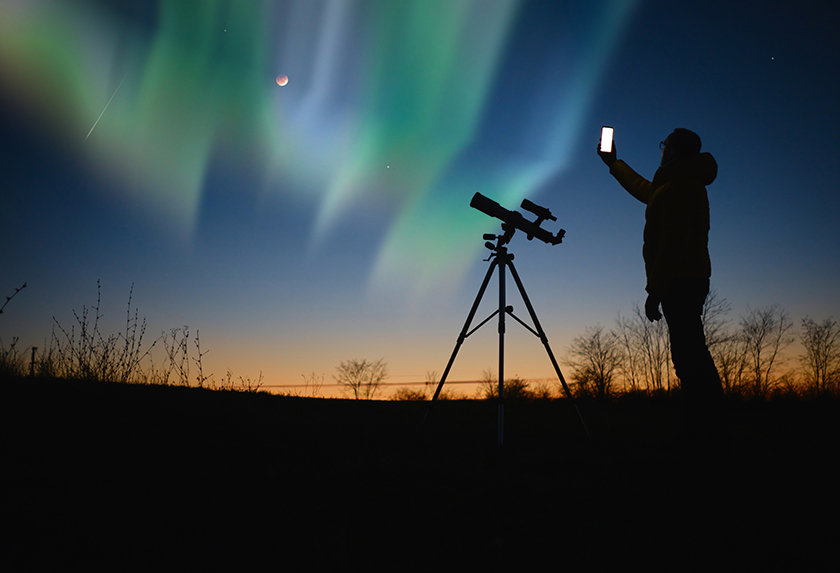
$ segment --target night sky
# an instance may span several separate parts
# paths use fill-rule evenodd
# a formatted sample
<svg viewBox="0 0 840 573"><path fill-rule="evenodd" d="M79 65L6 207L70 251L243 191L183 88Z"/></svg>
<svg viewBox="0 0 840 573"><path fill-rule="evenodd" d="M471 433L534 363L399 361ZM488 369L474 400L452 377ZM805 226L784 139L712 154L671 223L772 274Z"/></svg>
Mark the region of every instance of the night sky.
<svg viewBox="0 0 840 573"><path fill-rule="evenodd" d="M641 250L645 208L618 185L595 153L601 125L613 125L618 156L650 179L660 163L659 143L677 126L696 131L719 164L718 178L710 187L712 287L731 304L733 322L749 309L779 303L794 319L840 317L840 195L836 176L840 151L840 8L831 1L519 1L510 0L82 1L3 0L0 4L0 191L0 296L28 283L0 317L0 339L42 347L56 321L70 327L74 310L95 305L100 280L104 332L123 330L128 293L148 323L147 339L184 324L200 332L206 372L256 378L261 371L266 385L303 383L302 374L324 374L328 383L341 360L385 358L392 383L422 382L428 371L442 372L487 268L483 234L499 232L500 222L468 206L477 191L514 210L525 197L552 210L558 221L542 224L548 231L567 230L563 244L551 246L517 233L509 248L556 355L589 325L611 326L646 296ZM506 372L535 380L554 374L539 340L509 321ZM492 323L466 341L449 380L474 380L497 363L497 332ZM478 319L490 313L498 300L492 287ZM515 313L526 317L524 306L511 294Z"/></svg>

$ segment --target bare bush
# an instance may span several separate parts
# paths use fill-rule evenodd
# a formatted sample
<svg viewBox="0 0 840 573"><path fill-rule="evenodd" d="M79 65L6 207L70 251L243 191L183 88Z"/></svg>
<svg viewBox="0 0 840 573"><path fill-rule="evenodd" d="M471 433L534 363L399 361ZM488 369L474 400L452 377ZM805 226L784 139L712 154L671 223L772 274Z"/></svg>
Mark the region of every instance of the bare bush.
<svg viewBox="0 0 840 573"><path fill-rule="evenodd" d="M195 356L190 353L190 333L187 327L173 329L149 343L144 342L147 326L145 319L140 319L138 309L132 307L133 293L133 284L129 292L124 331L115 334L105 335L100 328L101 310L101 284L97 281L97 303L91 307L83 306L81 312L73 311L75 322L66 328L55 318L50 340L37 358L33 356L32 373L39 376L128 383L154 384L191 386L190 363L194 364L198 372L194 381L198 387L214 387L213 374L205 374L201 359L208 351L202 351L198 330L192 343L195 348ZM152 352L159 342L167 356L160 366L156 366Z"/></svg>
<svg viewBox="0 0 840 573"><path fill-rule="evenodd" d="M504 381L504 396L505 400L509 400L530 399L534 397L530 390L529 383L517 375ZM492 369L485 369L482 374L477 391L479 398L486 399L498 399L499 395L498 381L498 377Z"/></svg>
<svg viewBox="0 0 840 573"><path fill-rule="evenodd" d="M244 377L240 376L235 380L231 370L227 369L225 376L220 383L221 390L247 392L254 393L259 392L263 382L263 375L261 371L258 378L254 380L247 376Z"/></svg>
<svg viewBox="0 0 840 573"><path fill-rule="evenodd" d="M418 389L414 389L403 387L396 390L390 399L397 401L424 401L427 399L426 395L426 391Z"/></svg>
<svg viewBox="0 0 840 573"><path fill-rule="evenodd" d="M529 391L534 399L541 400L553 400L563 393L559 381L553 381L546 379L542 379L544 380L532 381L529 386Z"/></svg>
<svg viewBox="0 0 840 573"><path fill-rule="evenodd" d="M600 326L586 328L584 334L574 339L571 344L567 361L572 370L572 378L579 396L590 396L598 398L604 398L609 397L615 393L615 382L622 365L624 357L622 353L621 340L611 332L604 332L604 327Z"/></svg>
<svg viewBox="0 0 840 573"><path fill-rule="evenodd" d="M62 377L121 382L136 382L143 378L141 362L148 357L157 340L144 349L143 343L146 327L145 317L141 322L137 309L132 313L133 284L129 294L125 331L116 335L104 336L99 327L101 296L101 287L97 280L97 301L95 306L90 308L83 306L81 314L72 311L76 322L67 330L53 316L54 326L49 347L39 363L39 373Z"/></svg>
<svg viewBox="0 0 840 573"><path fill-rule="evenodd" d="M200 331L196 330L196 336L194 342L196 350L196 355L193 359L198 371L196 379L199 388L209 387L213 386L212 374L205 376L203 367L202 358L208 351L201 352L199 332Z"/></svg>
<svg viewBox="0 0 840 573"><path fill-rule="evenodd" d="M321 374L319 375L312 371L309 375L302 375L304 379L304 384L303 395L311 394L311 397L319 397L324 384L325 374Z"/></svg>
<svg viewBox="0 0 840 573"><path fill-rule="evenodd" d="M25 358L22 352L16 347L19 339L15 336L8 348L4 344L0 338L0 375L7 376L23 376L25 371Z"/></svg>
<svg viewBox="0 0 840 573"><path fill-rule="evenodd" d="M80 313L73 310L74 322L66 329L55 317L50 341L44 345L45 349L36 358L33 351L31 374L44 377L130 383L191 386L216 388L212 373L206 374L201 360L208 352L202 351L199 332L191 339L189 327L173 328L148 344L144 342L147 325L145 319L140 320L138 310L132 307L133 284L129 292L125 330L115 335L104 335L100 328L101 310L101 286L97 280L97 302L93 307L83 306ZM0 342L0 375L24 376L25 371L25 356L18 350L16 337L8 349ZM235 377L229 369L221 384L224 389L258 393L263 383L262 371L256 380L246 376ZM158 344L164 349L165 357L158 366L151 352ZM322 375L320 381L312 380L313 395L318 393L323 383ZM191 364L195 367L192 377Z"/></svg>

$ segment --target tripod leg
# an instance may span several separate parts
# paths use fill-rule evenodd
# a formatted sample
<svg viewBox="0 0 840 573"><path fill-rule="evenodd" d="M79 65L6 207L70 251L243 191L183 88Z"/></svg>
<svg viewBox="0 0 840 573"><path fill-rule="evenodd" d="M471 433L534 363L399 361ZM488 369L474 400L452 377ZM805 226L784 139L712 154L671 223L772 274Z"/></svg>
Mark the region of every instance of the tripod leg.
<svg viewBox="0 0 840 573"><path fill-rule="evenodd" d="M460 334L459 335L455 346L433 397L427 408L421 425L425 424L433 405L436 401L441 391L456 357L458 352L466 337L470 327L493 273L498 263L494 257L490 265Z"/></svg>
<svg viewBox="0 0 840 573"><path fill-rule="evenodd" d="M535 311L528 297L523 284L511 260L508 264L511 273L514 279L541 341L545 348L557 375L564 389L566 395L571 401L579 418L587 437L591 437L587 427L582 417L550 346L546 335L539 321Z"/></svg>
<svg viewBox="0 0 840 573"><path fill-rule="evenodd" d="M499 266L499 307L498 314L499 354L498 358L499 362L498 371L498 445L503 446L504 428L504 352L506 303L505 266L510 264L512 257L505 252L497 257L497 260L501 259Z"/></svg>

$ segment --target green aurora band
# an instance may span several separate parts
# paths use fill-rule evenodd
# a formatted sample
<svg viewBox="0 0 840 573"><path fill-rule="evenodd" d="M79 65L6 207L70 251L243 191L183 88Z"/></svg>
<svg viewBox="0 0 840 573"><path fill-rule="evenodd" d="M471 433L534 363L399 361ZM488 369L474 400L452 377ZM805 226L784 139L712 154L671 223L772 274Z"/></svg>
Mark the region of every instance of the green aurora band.
<svg viewBox="0 0 840 573"><path fill-rule="evenodd" d="M155 25L143 24L94 4L62 0L6 3L0 10L0 87L42 118L44 129L58 130L78 155L112 185L113 192L142 208L147 218L173 233L187 248L194 237L208 168L219 151L257 173L262 195L296 194L319 205L310 240L316 249L350 210L373 201L391 215L375 260L370 279L371 289L427 292L443 275L454 284L476 260L482 247L479 235L496 224L467 206L476 190L512 208L562 171L608 60L638 0L609 0L586 9L584 40L562 74L563 88L551 102L537 102L526 121L537 134L527 153L496 156L479 138L486 116L522 6L518 0L300 0L289 2L214 0L195 2L160 0ZM123 79L123 84L89 139L82 141ZM281 88L273 82L278 72L289 75L289 85Z"/></svg>

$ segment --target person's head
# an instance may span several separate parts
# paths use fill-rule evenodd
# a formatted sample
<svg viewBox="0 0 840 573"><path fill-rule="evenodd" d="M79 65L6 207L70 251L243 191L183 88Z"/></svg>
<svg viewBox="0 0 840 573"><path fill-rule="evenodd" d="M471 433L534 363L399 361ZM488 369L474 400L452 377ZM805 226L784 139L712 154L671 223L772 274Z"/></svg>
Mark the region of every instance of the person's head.
<svg viewBox="0 0 840 573"><path fill-rule="evenodd" d="M687 129L681 128L677 128L661 143L662 153L661 165L665 165L674 161L699 153L701 149L701 139L697 134Z"/></svg>

